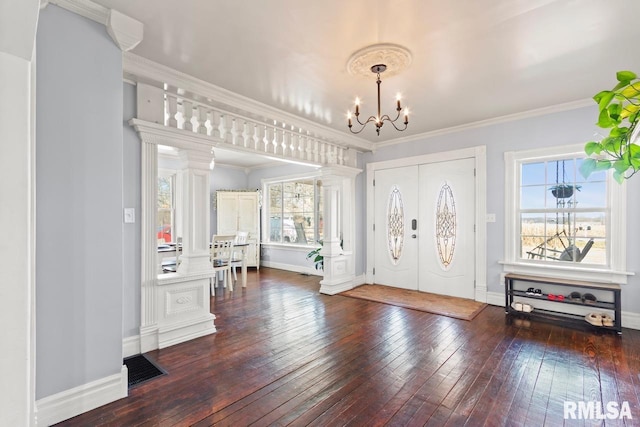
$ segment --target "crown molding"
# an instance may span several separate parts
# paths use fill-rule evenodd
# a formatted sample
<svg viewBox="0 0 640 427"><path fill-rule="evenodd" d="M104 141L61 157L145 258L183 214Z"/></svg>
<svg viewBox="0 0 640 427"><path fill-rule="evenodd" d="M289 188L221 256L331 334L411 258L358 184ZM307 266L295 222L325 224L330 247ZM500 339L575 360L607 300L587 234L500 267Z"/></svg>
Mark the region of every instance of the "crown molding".
<svg viewBox="0 0 640 427"><path fill-rule="evenodd" d="M144 27L142 23L116 10L110 9L107 21L107 32L124 53L137 46L142 41L144 32Z"/></svg>
<svg viewBox="0 0 640 427"><path fill-rule="evenodd" d="M48 0L48 3L54 4L67 10L89 19L106 26L109 14L109 9L90 0Z"/></svg>
<svg viewBox="0 0 640 427"><path fill-rule="evenodd" d="M540 116L552 114L586 107L594 104L593 99L589 98L555 105L521 112L497 117L456 126L440 129L406 137L391 140L375 144L375 149L411 142L420 141L438 136L499 124Z"/></svg>
<svg viewBox="0 0 640 427"><path fill-rule="evenodd" d="M123 56L124 77L128 79L147 83L154 82L160 87L166 84L225 105L237 110L250 113L268 120L276 120L311 132L315 137L360 151L373 151L374 144L361 138L355 137L282 110L275 108L186 74L127 51Z"/></svg>
<svg viewBox="0 0 640 427"><path fill-rule="evenodd" d="M143 24L136 20L116 10L107 8L90 0L41 0L41 9L46 7L49 3L54 4L67 10L94 21L105 26L109 35L119 48L124 52L132 49L140 43L143 37Z"/></svg>

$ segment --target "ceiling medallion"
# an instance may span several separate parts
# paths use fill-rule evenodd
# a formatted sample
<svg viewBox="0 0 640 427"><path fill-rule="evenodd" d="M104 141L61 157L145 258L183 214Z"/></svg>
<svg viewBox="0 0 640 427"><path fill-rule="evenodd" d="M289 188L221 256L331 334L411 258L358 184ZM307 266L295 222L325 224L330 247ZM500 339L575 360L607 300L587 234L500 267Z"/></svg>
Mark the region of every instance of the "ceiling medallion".
<svg viewBox="0 0 640 427"><path fill-rule="evenodd" d="M401 105L400 93L396 98L396 114L394 118L386 114L382 116L381 107L381 73L387 72L386 76L394 75L405 69L411 62L411 53L404 47L392 44L378 44L361 49L352 55L347 64L348 71L353 75L365 75L376 74L377 94L377 114L369 116L365 121L360 120L360 100L356 97L355 104L355 130L351 110L347 112L348 127L351 132L355 134L362 132L368 123L375 122L375 130L379 137L380 131L385 122L389 122L398 131L406 131L409 120L409 111ZM404 113L404 120L396 124L402 113Z"/></svg>
<svg viewBox="0 0 640 427"><path fill-rule="evenodd" d="M352 54L347 63L347 71L352 75L370 78L372 67L377 64L386 64L385 76L390 77L399 73L407 68L412 62L412 55L410 51L404 47L396 44L386 43L380 43L363 48Z"/></svg>

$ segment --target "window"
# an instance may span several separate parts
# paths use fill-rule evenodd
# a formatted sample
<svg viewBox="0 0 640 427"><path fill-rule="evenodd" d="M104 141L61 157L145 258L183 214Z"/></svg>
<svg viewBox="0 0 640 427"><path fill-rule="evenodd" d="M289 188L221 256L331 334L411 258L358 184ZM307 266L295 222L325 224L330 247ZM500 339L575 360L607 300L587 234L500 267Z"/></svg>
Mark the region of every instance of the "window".
<svg viewBox="0 0 640 427"><path fill-rule="evenodd" d="M609 265L607 249L608 232L607 203L607 181L605 172L593 173L587 180L578 172L583 159L571 156L559 159L538 161L522 161L520 165L520 194L518 212L520 233L520 258L554 262Z"/></svg>
<svg viewBox="0 0 640 427"><path fill-rule="evenodd" d="M579 169L585 157L582 144L576 146L560 147L505 153L506 170L505 183L506 208L505 241L505 270L526 273L542 272L572 278L599 278L591 276L580 276L580 270L605 280L626 281L626 276L622 278L626 264L625 254L626 248L626 206L625 185L616 184L606 171L592 173L587 180L580 174Z"/></svg>
<svg viewBox="0 0 640 427"><path fill-rule="evenodd" d="M312 177L283 181L265 183L265 192L267 201L266 224L266 241L273 243L281 243L303 245L315 245L317 241L322 239L323 233L322 206L322 184L319 178Z"/></svg>
<svg viewBox="0 0 640 427"><path fill-rule="evenodd" d="M174 195L175 175L164 173L159 173L158 179L157 198L157 239L160 241L164 240L166 243L173 242L174 228Z"/></svg>

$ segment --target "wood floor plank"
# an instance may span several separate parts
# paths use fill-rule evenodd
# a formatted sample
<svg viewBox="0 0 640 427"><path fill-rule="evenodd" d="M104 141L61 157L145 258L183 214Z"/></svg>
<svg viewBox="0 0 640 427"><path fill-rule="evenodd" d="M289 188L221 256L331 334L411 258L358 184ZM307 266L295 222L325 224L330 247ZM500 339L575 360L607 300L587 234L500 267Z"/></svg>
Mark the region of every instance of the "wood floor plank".
<svg viewBox="0 0 640 427"><path fill-rule="evenodd" d="M502 307L489 306L470 322L353 298L318 294L319 277L265 268L258 271L250 270L247 288L220 289L210 301L218 333L146 354L169 373L131 389L128 397L63 422L60 426L263 426L272 425L313 426L339 425L396 426L430 425L439 426L524 426L592 425L581 420L564 420L563 402L595 399L630 403L634 420L606 420L605 426L632 425L640 416L640 331L625 329L622 336L566 328L558 324L508 319Z"/></svg>

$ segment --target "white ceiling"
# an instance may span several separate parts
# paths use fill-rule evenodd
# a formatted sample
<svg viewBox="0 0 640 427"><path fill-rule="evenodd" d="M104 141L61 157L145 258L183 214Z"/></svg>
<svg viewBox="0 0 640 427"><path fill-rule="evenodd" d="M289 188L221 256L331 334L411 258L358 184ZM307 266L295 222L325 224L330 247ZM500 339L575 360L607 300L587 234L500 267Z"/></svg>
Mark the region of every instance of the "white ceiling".
<svg viewBox="0 0 640 427"><path fill-rule="evenodd" d="M413 63L407 70L388 79L382 76L382 113L393 114L395 93L403 93L404 104L411 108L409 129L401 134L389 126L383 127L379 138L372 126L358 136L373 142L385 141L555 105L586 100L602 89L615 86L615 71L627 69L640 72L640 50L636 41L640 39L640 0L374 0L334 0L312 1L288 0L181 0L93 0L97 3L124 13L144 23L144 38L133 53L258 101L348 133L346 114L356 95L362 99L361 111L366 116L375 114L375 78L353 77L346 70L346 62L354 51L375 43L396 43L412 51Z"/></svg>

